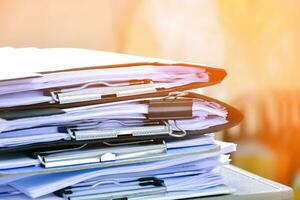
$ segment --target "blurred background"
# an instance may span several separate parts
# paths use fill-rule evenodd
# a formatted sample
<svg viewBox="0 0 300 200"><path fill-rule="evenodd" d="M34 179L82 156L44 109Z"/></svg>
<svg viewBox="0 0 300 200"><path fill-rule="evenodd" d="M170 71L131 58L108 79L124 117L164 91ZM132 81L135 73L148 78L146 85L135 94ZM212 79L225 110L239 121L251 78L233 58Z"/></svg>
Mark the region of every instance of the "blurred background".
<svg viewBox="0 0 300 200"><path fill-rule="evenodd" d="M218 134L222 140L237 142L238 150L233 157L233 163L245 169L260 175L294 187L296 194L300 189L300 122L300 28L299 24L300 12L300 0L159 0L0 0L0 46L27 47L70 47L94 49L199 63L225 68L229 74L222 84L200 91L208 95L225 101L241 109L246 117L240 127Z"/></svg>

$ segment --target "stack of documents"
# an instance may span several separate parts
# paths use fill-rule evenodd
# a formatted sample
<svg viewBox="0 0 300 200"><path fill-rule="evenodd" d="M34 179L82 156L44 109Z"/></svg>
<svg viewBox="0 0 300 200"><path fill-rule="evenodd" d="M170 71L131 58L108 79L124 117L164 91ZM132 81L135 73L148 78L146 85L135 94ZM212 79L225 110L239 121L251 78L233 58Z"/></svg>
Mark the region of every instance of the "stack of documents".
<svg viewBox="0 0 300 200"><path fill-rule="evenodd" d="M26 48L22 49L0 48L0 65L5 67L1 68L0 83L0 199L33 199L46 200L50 199L81 200L126 199L181 199L230 193L234 190L226 186L223 179L218 172L218 168L230 161L228 154L235 151L235 144L215 141L212 133L238 125L242 118L241 113L233 107L215 99L187 91L219 83L226 75L224 70L204 66L97 51L77 49L44 49Z"/></svg>

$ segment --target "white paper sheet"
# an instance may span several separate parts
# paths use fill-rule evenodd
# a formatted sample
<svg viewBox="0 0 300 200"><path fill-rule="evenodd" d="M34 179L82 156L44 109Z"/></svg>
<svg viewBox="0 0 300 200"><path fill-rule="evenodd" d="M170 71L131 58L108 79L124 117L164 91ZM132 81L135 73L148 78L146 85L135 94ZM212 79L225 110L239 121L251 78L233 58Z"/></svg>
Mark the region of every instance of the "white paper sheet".
<svg viewBox="0 0 300 200"><path fill-rule="evenodd" d="M96 121L101 122L101 121L117 119L119 120L133 119L138 119L142 120L146 118L145 114L148 114L148 104L144 104L133 102L131 103L123 103L107 106L98 106L89 107L91 106L73 109L66 109L64 114L60 114L47 116L24 118L12 120L8 120L0 119L0 147L7 147L44 142L48 142L62 140L71 140L70 134L59 132L57 127L62 126L78 125L82 122L89 121ZM224 108L209 102L194 100L193 107L193 117L195 118L190 119L176 120L177 126L173 120L168 121L173 131L178 131L178 125L181 129L188 130L200 130L226 123L227 112ZM115 128L114 124L111 128Z"/></svg>
<svg viewBox="0 0 300 200"><path fill-rule="evenodd" d="M178 141L170 142L170 144L169 145L167 141L166 143L167 151L168 154L172 155L174 154L179 155L186 152L192 152L193 150L202 151L206 151L212 149L216 147L212 136L207 135L207 136L200 137L195 139L190 139L182 141ZM25 154L21 153L10 153L12 154L0 155L0 170L6 170L11 169L11 171L15 171L13 169L20 168L19 170L27 170L24 168L28 167L41 165L38 159L31 158L31 157ZM120 146L105 148L101 148L105 151L107 148L107 152L114 151L113 149L128 148L133 147L133 145L128 145L126 146ZM81 150L77 150L72 152L82 152L87 150L83 149ZM194 148L197 147L197 149Z"/></svg>
<svg viewBox="0 0 300 200"><path fill-rule="evenodd" d="M175 166L179 170L203 170L205 169L210 170L218 166L223 162L228 162L228 157L224 158L220 164L220 159L222 155L230 153L234 151L236 147L233 143L222 143L221 152L204 154L184 157L184 159L182 158L153 162L141 164L136 164L113 167L98 169L77 171L61 173L57 173L46 175L36 175L26 178L12 182L11 185L16 188L23 192L32 197L37 197L45 195L60 189L86 181L97 177L105 179L112 176L120 177L122 175L137 173L144 174L151 173L155 174L159 172L163 173L168 171L168 169L174 169Z"/></svg>

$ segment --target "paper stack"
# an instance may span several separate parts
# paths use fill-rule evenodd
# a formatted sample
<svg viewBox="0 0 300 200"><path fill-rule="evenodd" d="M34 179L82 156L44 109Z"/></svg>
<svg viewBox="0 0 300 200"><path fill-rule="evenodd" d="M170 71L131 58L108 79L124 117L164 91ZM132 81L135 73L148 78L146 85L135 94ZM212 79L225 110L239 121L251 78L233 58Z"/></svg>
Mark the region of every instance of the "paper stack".
<svg viewBox="0 0 300 200"><path fill-rule="evenodd" d="M53 200L57 199L76 200L132 199L136 200L153 199L182 199L231 193L234 189L227 187L218 169L230 161L229 154L235 150L235 144L216 141L212 133L236 126L243 118L238 110L218 100L187 91L219 83L226 75L225 70L198 65L148 58L81 49L70 49L0 48L0 63L2 67L0 81L0 199L24 199Z"/></svg>

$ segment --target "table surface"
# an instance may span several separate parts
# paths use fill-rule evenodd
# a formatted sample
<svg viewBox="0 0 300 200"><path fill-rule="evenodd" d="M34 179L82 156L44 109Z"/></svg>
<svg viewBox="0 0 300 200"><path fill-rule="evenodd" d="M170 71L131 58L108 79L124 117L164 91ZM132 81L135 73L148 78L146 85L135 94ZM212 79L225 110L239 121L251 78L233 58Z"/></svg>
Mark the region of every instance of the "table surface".
<svg viewBox="0 0 300 200"><path fill-rule="evenodd" d="M230 200L234 199L243 200L252 200L257 199L272 200L293 200L293 190L289 187L261 177L236 167L230 165L222 168L222 173L225 178L227 184L237 190L233 194L227 195L218 196L201 198L196 199L203 200Z"/></svg>

